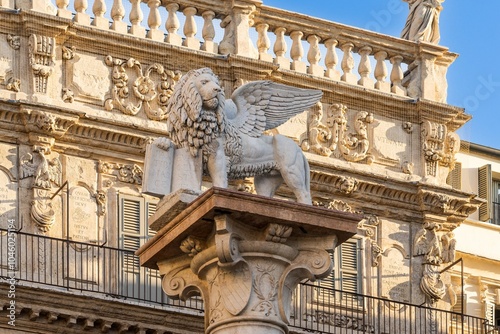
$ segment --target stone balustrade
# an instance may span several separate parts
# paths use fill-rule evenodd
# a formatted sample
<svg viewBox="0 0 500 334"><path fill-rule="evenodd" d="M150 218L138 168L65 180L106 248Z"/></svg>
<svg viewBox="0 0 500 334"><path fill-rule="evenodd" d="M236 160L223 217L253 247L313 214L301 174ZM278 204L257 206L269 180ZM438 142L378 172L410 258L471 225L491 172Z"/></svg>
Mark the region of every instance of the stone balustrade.
<svg viewBox="0 0 500 334"><path fill-rule="evenodd" d="M90 26L170 44L222 55L232 54L257 59L275 64L281 70L290 70L383 92L440 102L446 102L446 70L457 56L443 47L425 43L417 43L316 18L263 5L260 1L250 0L235 1L230 8L225 2L183 0L179 1L141 0L93 0L54 0L52 6L47 5L47 0L37 0L31 1L17 0L16 7L52 13L60 17L73 20L77 24ZM13 7L14 0L0 0L0 6Z"/></svg>

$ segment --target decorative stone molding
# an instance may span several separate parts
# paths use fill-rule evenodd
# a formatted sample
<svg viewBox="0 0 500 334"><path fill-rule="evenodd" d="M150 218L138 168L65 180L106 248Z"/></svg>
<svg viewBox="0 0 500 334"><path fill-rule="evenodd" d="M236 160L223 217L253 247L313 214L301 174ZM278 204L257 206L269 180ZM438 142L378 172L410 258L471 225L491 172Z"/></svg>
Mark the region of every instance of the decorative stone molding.
<svg viewBox="0 0 500 334"><path fill-rule="evenodd" d="M55 63L54 61L55 57L55 38L32 34L29 37L29 59L34 77L34 92L45 94L47 91L48 77L52 74Z"/></svg>
<svg viewBox="0 0 500 334"><path fill-rule="evenodd" d="M446 178L450 170L454 168L455 160L456 162L455 155L460 149L460 141L459 136L452 132L448 132L446 125L437 123L433 123L429 121L424 121L421 128L422 134L422 139L423 157L425 161L425 176L438 177L444 181ZM445 168L442 171L438 169L441 166Z"/></svg>
<svg viewBox="0 0 500 334"><path fill-rule="evenodd" d="M74 54L76 50L76 47L74 46L64 46L63 44L62 49L62 59L66 60L70 60L74 58Z"/></svg>
<svg viewBox="0 0 500 334"><path fill-rule="evenodd" d="M32 185L33 191L33 199L31 202L31 217L38 228L43 233L47 232L52 227L55 222L55 211L53 210L51 198L51 191L53 187L58 187L62 184L61 180L62 174L62 166L58 156L51 159L47 158L51 153L50 145L34 145L33 152L38 154L34 157L31 153L27 153L20 157L21 175L22 179L30 177L35 177Z"/></svg>
<svg viewBox="0 0 500 334"><path fill-rule="evenodd" d="M312 108L308 116L308 125L307 140L303 143L302 148L307 151L311 150L316 153L325 156L330 156L332 153L335 157L344 159L351 162L360 162L364 160L367 163L371 164L374 159L372 155L368 153L370 146L370 142L368 136L368 124L373 123L374 118L372 113L361 111L354 116L352 127L356 131L353 133L349 132L347 109L345 105L337 103L330 106L327 110L326 125L320 122L323 117L322 106L323 105L319 104Z"/></svg>
<svg viewBox="0 0 500 334"><path fill-rule="evenodd" d="M444 283L441 279L440 270L440 265L454 261L455 257L455 247L456 241L453 233L445 230L442 224L428 222L423 225L421 230L415 235L413 249L413 256L423 256L423 272L420 284L421 289L429 299L431 304L433 304L442 299L446 293L446 287Z"/></svg>
<svg viewBox="0 0 500 334"><path fill-rule="evenodd" d="M413 132L413 123L409 122L404 122L402 125L403 130L404 130L409 134Z"/></svg>
<svg viewBox="0 0 500 334"><path fill-rule="evenodd" d="M349 177L341 176L335 186L337 187L340 192L346 194L350 194L358 189L357 188L359 182L355 179L351 177Z"/></svg>
<svg viewBox="0 0 500 334"><path fill-rule="evenodd" d="M98 212L97 212L99 216L102 216L106 214L106 208L107 196L105 192L101 190L97 190L97 191L94 195L95 198L98 205Z"/></svg>
<svg viewBox="0 0 500 334"><path fill-rule="evenodd" d="M21 40L20 36L19 36L8 34L7 37L6 37L10 47L15 50L21 49L20 48L21 44Z"/></svg>
<svg viewBox="0 0 500 334"><path fill-rule="evenodd" d="M180 247L180 249L191 257L195 256L206 248L204 241L200 239L193 236L189 236L189 237L182 241Z"/></svg>
<svg viewBox="0 0 500 334"><path fill-rule="evenodd" d="M310 108L308 115L307 126L308 130L307 134L307 138L302 144L302 149L305 151L311 151L320 155L326 156L330 156L332 152L329 147L327 147L328 142L332 137L332 133L330 129L325 125L321 122L323 118L323 104L319 101L314 107Z"/></svg>
<svg viewBox="0 0 500 334"><path fill-rule="evenodd" d="M169 99L173 92L173 87L181 76L180 72L167 70L162 65L155 63L148 66L144 69L142 63L130 57L127 61L114 58L108 55L105 60L106 65L113 68L112 76L113 86L110 95L113 96L105 101L105 107L109 112L115 108L127 115L137 115L142 109L149 119L160 121L166 118L166 106ZM129 80L128 69L135 71L136 80L130 85ZM151 76L152 72L160 76L160 82L154 82ZM133 93L134 99L130 99L130 90ZM136 103L132 102L134 100L138 101Z"/></svg>
<svg viewBox="0 0 500 334"><path fill-rule="evenodd" d="M134 164L127 164L111 163L100 161L98 167L98 171L101 173L116 176L119 181L127 183L142 185L143 171L138 165Z"/></svg>
<svg viewBox="0 0 500 334"><path fill-rule="evenodd" d="M6 80L6 88L9 90L16 92L20 92L21 88L21 80L17 78L11 77Z"/></svg>
<svg viewBox="0 0 500 334"><path fill-rule="evenodd" d="M62 100L67 103L73 103L74 101L74 95L73 91L69 88L63 88L62 91Z"/></svg>
<svg viewBox="0 0 500 334"><path fill-rule="evenodd" d="M364 220L361 221L358 225L358 230L364 232L365 237L369 239L371 250L371 263L372 267L379 267L381 257L384 251L377 242L377 237L378 239L377 232L378 226L380 222L379 218L375 215L367 215Z"/></svg>
<svg viewBox="0 0 500 334"><path fill-rule="evenodd" d="M79 116L74 116L60 115L44 111L27 109L21 109L21 117L27 131L31 133L40 133L58 139L64 136L69 129L79 121Z"/></svg>

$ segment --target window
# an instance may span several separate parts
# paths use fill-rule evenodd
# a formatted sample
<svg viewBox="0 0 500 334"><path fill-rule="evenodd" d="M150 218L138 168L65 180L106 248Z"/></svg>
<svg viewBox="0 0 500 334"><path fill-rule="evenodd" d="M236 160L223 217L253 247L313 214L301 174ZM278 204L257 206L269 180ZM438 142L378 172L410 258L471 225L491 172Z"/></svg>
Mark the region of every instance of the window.
<svg viewBox="0 0 500 334"><path fill-rule="evenodd" d="M478 168L478 196L486 200L486 203L480 206L479 211L479 219L482 221L489 221L494 224L500 225L500 178L494 178L498 174L493 172L490 164Z"/></svg>
<svg viewBox="0 0 500 334"><path fill-rule="evenodd" d="M462 165L460 162L456 162L453 170L450 171L446 180L446 183L456 189L460 190L462 187L461 181L462 179Z"/></svg>
<svg viewBox="0 0 500 334"><path fill-rule="evenodd" d="M334 266L331 274L326 278L318 282L318 285L327 289L319 289L318 294L318 298L324 301L330 300L334 303L334 292L327 290L330 289L341 290L341 291L353 293L361 293L362 285L361 247L361 239L351 238L335 249L334 253L331 254Z"/></svg>
<svg viewBox="0 0 500 334"><path fill-rule="evenodd" d="M153 270L141 267L139 261L138 257L134 255L134 252L156 233L148 228L148 219L156 210L156 201L142 197L125 195L120 194L118 199L119 221L119 246L123 251L120 261L121 287L123 295L129 296L134 298L159 300L162 296L161 287L161 279L157 270Z"/></svg>

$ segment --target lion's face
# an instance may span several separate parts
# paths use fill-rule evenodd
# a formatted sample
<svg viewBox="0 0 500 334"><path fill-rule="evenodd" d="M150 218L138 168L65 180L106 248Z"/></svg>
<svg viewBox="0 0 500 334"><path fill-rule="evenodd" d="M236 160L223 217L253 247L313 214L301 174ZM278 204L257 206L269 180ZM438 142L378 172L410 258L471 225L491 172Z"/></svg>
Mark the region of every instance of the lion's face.
<svg viewBox="0 0 500 334"><path fill-rule="evenodd" d="M219 103L219 97L222 90L218 82L217 78L207 72L196 77L195 82L194 82L198 92L200 95L203 102L203 107L207 110L214 110L218 107Z"/></svg>

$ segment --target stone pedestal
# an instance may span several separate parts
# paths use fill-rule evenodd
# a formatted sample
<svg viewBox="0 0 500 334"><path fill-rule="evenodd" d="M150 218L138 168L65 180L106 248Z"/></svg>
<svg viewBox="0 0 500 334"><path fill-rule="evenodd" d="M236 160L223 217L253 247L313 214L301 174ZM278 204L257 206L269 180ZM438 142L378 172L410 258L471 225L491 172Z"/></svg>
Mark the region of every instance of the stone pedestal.
<svg viewBox="0 0 500 334"><path fill-rule="evenodd" d="M150 218L150 225L163 226L155 237L137 251L142 265L151 268L158 268L163 276L162 287L169 297L184 299L201 294L205 304L205 321L206 333L214 334L245 333L287 334L292 292L302 279L314 280L326 277L333 268L329 252L356 233L357 224L362 216L224 189L212 188L196 199L174 218L161 208ZM171 203L162 205L176 206Z"/></svg>

